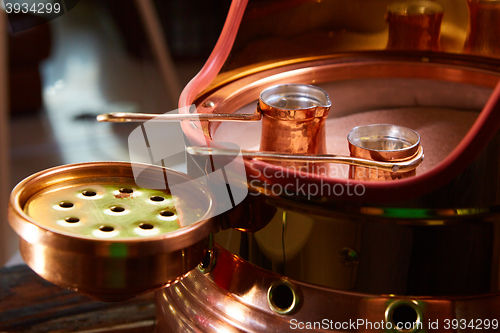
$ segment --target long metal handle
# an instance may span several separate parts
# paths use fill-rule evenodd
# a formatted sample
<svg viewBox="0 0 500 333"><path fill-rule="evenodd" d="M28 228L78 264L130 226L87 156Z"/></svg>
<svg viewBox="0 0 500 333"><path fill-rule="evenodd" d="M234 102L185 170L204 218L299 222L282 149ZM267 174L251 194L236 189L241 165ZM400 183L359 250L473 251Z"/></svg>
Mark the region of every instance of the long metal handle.
<svg viewBox="0 0 500 333"><path fill-rule="evenodd" d="M287 154L272 152L241 150L242 158L252 158L273 161L308 162L315 163L330 163L345 164L363 167L373 168L377 168L384 171L395 172L405 172L413 170L423 161L424 156L422 147L420 146L416 154L410 159L399 162L382 162L347 156L329 154L317 155L293 154ZM203 147L196 147L192 146L187 148L187 152L192 155L205 156L211 155L226 156L236 156L241 153L237 150Z"/></svg>
<svg viewBox="0 0 500 333"><path fill-rule="evenodd" d="M161 122L172 122L188 120L195 121L218 121L216 122L233 121L239 122L248 121L259 121L262 116L260 113L248 114L221 114L215 113L201 114L197 113L187 114L154 114L132 113L109 113L107 114L102 114L97 116L97 120L100 122L144 122L148 121Z"/></svg>

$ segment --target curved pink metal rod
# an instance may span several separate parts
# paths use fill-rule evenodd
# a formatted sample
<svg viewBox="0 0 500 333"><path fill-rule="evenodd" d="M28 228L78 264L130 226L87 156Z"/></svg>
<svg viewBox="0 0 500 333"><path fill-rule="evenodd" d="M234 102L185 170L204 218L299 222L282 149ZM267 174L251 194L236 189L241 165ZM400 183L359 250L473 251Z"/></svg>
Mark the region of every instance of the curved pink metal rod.
<svg viewBox="0 0 500 333"><path fill-rule="evenodd" d="M230 52L234 43L248 0L233 0L230 7L227 18L220 36L213 50L204 66L200 71L187 85L182 92L179 101L180 112L184 111L187 112L185 108L192 104L196 96L211 83L220 71Z"/></svg>

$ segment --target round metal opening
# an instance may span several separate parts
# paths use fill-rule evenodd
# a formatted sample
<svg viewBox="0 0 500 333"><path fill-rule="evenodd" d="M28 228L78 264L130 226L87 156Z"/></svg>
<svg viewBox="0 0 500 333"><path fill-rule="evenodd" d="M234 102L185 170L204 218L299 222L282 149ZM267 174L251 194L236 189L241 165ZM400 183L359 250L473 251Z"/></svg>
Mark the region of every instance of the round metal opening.
<svg viewBox="0 0 500 333"><path fill-rule="evenodd" d="M416 303L409 301L397 301L392 303L387 307L386 314L386 322L391 323L395 331L399 332L408 333L414 333L419 331L423 328L422 317L422 313L420 309Z"/></svg>
<svg viewBox="0 0 500 333"><path fill-rule="evenodd" d="M296 310L299 304L299 300L297 292L292 284L285 280L279 280L271 285L269 289L267 294L268 302L272 310L279 314L289 314Z"/></svg>
<svg viewBox="0 0 500 333"><path fill-rule="evenodd" d="M288 110L298 110L314 108L318 106L325 107L331 106L331 102L327 93L322 89L311 85L295 84L284 84L270 87L261 92L260 100L271 107Z"/></svg>
<svg viewBox="0 0 500 333"><path fill-rule="evenodd" d="M386 124L373 124L375 125L359 126L352 129L347 138L350 143L355 146L372 151L403 151L411 149L418 145L420 142L420 137L418 133L411 129L401 126Z"/></svg>
<svg viewBox="0 0 500 333"><path fill-rule="evenodd" d="M209 273L215 266L216 260L216 256L214 251L212 250L207 250L204 257L198 266L199 270L204 274Z"/></svg>

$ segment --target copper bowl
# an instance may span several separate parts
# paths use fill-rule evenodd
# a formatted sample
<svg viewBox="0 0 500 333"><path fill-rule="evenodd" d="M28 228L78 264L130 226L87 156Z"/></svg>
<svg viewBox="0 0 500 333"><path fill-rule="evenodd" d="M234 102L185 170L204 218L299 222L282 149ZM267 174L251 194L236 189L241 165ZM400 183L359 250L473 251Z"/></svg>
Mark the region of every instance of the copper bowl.
<svg viewBox="0 0 500 333"><path fill-rule="evenodd" d="M9 222L21 238L20 243L21 254L26 263L37 273L48 281L104 301L122 301L154 289L169 285L190 271L202 260L209 245L209 238L214 229L214 204L211 193L203 184L194 182L187 175L161 167L140 165L144 170L140 175L142 181L154 186L158 179L162 181L165 188L165 175L171 182L182 183L183 193L175 198L175 203L157 202L159 193L164 193L164 198L170 194L168 183L165 190L147 190L136 185L133 172L133 164L120 162L100 162L60 166L37 173L20 182L14 189L10 198L8 214ZM175 220L175 214L179 215L178 220L187 220L189 212L179 205L183 200L198 206L199 215L184 226L172 231L167 226L167 220ZM135 214L138 221L119 222L128 214L133 217L135 205L143 208ZM156 196L144 197L153 192ZM84 198L89 193L94 197Z"/></svg>

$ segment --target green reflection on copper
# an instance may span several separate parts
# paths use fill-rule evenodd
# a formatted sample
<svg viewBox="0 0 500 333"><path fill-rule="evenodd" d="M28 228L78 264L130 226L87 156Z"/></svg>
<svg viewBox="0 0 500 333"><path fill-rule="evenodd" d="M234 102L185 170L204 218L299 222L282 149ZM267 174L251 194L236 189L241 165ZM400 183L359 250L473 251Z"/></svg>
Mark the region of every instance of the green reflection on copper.
<svg viewBox="0 0 500 333"><path fill-rule="evenodd" d="M412 219L424 219L428 218L462 216L475 215L492 212L491 208L473 208L451 209L430 209L408 208L372 208L366 207L361 211L367 215L373 215L382 217Z"/></svg>

